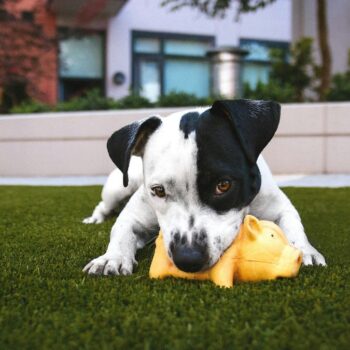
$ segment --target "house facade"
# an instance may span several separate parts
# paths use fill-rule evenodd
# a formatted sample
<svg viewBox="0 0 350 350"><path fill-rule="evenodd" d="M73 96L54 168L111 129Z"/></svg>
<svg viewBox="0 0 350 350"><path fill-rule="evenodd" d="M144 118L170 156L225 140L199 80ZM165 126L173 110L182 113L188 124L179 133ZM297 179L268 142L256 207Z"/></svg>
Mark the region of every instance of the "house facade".
<svg viewBox="0 0 350 350"><path fill-rule="evenodd" d="M98 87L107 96L118 99L129 94L130 90L136 91L154 102L160 96L174 91L191 93L203 98L213 93L213 83L215 79L212 59L208 53L213 50L232 53L232 48L240 48L248 51L245 56L235 57L231 55L230 60L243 61L239 74L240 83L247 82L254 86L259 80L264 81L268 80L269 64L269 49L276 47L286 49L292 38L292 0L279 0L269 6L254 13L245 14L236 19L234 7L223 20L210 18L194 9L184 8L175 12L160 6L161 0L77 0L73 2L66 0L2 0L0 4L0 22L4 19L21 21L37 30L32 36L38 38L44 33L46 41L32 55L49 57L45 60L33 60L29 69L32 73L27 78L27 82L38 82L39 87L35 87L32 83L27 86L28 95L34 99L50 104L79 95L85 90ZM21 58L30 50L31 37L21 44ZM22 35L20 30L15 30L9 35L18 41ZM229 76L230 65L220 71L224 79ZM16 71L18 62L11 65L5 70ZM4 52L0 51L0 60L4 61ZM0 26L0 33L4 30L4 26ZM15 52L19 47L10 49Z"/></svg>
<svg viewBox="0 0 350 350"><path fill-rule="evenodd" d="M235 20L235 9L229 12L224 19L212 19L191 8L186 8L173 12L168 8L161 7L159 0L131 0L126 3L117 16L110 19L107 32L107 50L106 89L109 96L116 98L126 95L131 88L138 90L147 97L154 101L160 94L166 94L172 91L183 91L195 94L199 96L208 96L211 92L212 72L207 54L208 50L215 48L223 48L240 47L246 49L250 52L245 58L245 64L242 79L254 85L259 80L267 81L269 62L268 52L270 47L282 46L286 48L291 39L291 0L280 0L264 9L251 14L245 14L240 16L239 20ZM125 79L122 84L116 84L113 78L118 72L124 75Z"/></svg>

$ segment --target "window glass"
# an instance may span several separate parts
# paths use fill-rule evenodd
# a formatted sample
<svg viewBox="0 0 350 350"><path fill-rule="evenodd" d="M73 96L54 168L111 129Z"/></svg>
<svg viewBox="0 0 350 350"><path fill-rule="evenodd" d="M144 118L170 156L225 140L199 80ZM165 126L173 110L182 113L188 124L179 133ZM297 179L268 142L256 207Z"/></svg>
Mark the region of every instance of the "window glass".
<svg viewBox="0 0 350 350"><path fill-rule="evenodd" d="M251 88L256 88L259 81L265 84L269 82L269 76L271 68L271 64L270 53L271 49L277 49L281 50L285 54L285 58L287 61L288 54L288 50L289 44L286 42L277 42L263 41L247 39L240 39L240 47L249 51L248 55L244 57L244 61L242 75L242 79L244 83L248 83Z"/></svg>
<svg viewBox="0 0 350 350"><path fill-rule="evenodd" d="M164 50L165 54L179 55L192 56L200 56L204 57L209 49L211 45L207 42L193 41L185 40L166 40L164 44Z"/></svg>
<svg viewBox="0 0 350 350"><path fill-rule="evenodd" d="M209 85L210 77L210 70L209 63L207 62L188 60L177 60L169 59L165 61L164 74L164 93L167 94L173 91L191 93L199 97L207 97L210 93Z"/></svg>
<svg viewBox="0 0 350 350"><path fill-rule="evenodd" d="M269 79L270 68L269 64L261 64L248 62L244 62L243 68L242 79L244 83L249 83L250 87L254 89L259 81L265 84L268 83Z"/></svg>
<svg viewBox="0 0 350 350"><path fill-rule="evenodd" d="M288 47L288 43L284 42L267 42L255 40L245 39L240 40L240 47L250 52L245 58L244 57L245 61L251 61L270 62L270 49L278 49L284 51L287 57Z"/></svg>
<svg viewBox="0 0 350 350"><path fill-rule="evenodd" d="M242 43L241 48L245 49L249 51L249 53L245 58L245 60L266 61L270 61L269 52L269 47L258 42L255 42L251 41L253 42L248 42Z"/></svg>
<svg viewBox="0 0 350 350"><path fill-rule="evenodd" d="M160 74L158 62L150 61L140 61L140 67L139 65L140 73L140 94L148 99L152 102L156 102L160 94Z"/></svg>
<svg viewBox="0 0 350 350"><path fill-rule="evenodd" d="M70 38L60 41L59 46L60 53L59 56L59 73L61 78L103 78L103 40L101 35L90 35L80 38Z"/></svg>
<svg viewBox="0 0 350 350"><path fill-rule="evenodd" d="M138 53L159 53L160 49L160 42L158 39L148 38L139 38L135 40L134 49L134 51Z"/></svg>

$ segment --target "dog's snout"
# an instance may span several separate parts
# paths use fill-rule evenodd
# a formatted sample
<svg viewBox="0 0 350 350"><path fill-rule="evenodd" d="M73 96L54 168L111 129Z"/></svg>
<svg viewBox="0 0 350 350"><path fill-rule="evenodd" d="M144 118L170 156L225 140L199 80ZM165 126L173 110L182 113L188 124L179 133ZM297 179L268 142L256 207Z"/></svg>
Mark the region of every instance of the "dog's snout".
<svg viewBox="0 0 350 350"><path fill-rule="evenodd" d="M206 248L202 246L197 245L181 244L173 244L171 251L174 264L181 270L187 272L198 272L207 264L208 260L208 253Z"/></svg>

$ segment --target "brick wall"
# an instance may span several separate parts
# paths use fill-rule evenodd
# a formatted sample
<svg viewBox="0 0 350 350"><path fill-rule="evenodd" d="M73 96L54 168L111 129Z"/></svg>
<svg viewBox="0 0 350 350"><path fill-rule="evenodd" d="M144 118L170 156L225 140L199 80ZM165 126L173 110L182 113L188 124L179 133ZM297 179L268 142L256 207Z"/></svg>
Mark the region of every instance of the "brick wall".
<svg viewBox="0 0 350 350"><path fill-rule="evenodd" d="M0 3L0 103L11 103L12 98L16 104L27 95L35 100L50 104L54 104L57 100L57 36L55 15L47 8L47 0L2 0Z"/></svg>

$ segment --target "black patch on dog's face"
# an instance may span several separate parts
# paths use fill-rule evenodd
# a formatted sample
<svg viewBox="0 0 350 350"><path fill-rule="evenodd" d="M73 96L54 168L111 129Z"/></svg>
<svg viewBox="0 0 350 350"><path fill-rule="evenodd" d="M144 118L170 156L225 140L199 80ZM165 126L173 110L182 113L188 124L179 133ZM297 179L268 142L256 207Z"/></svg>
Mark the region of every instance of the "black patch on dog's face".
<svg viewBox="0 0 350 350"><path fill-rule="evenodd" d="M189 128L196 131L196 141L198 149L197 158L197 188L199 197L202 202L220 213L224 213L234 208L240 209L248 205L255 197L261 187L261 177L256 161L260 153L272 137L278 127L280 106L272 101L228 100L215 102L212 108L203 113L199 116L195 116L191 122L188 120L191 116L187 113L181 120L187 127L187 133ZM214 192L219 181L231 181L231 186L228 191L219 195Z"/></svg>
<svg viewBox="0 0 350 350"><path fill-rule="evenodd" d="M249 204L260 189L261 180L259 171L256 164L250 164L241 148L241 147L231 128L229 120L215 116L209 111L205 111L198 123L196 133L196 140L198 149L197 160L198 173L197 174L197 185L199 197L202 202L219 212L223 213L234 208L240 209ZM231 187L227 192L220 195L215 195L215 189L218 183L223 180L228 180L232 182Z"/></svg>
<svg viewBox="0 0 350 350"><path fill-rule="evenodd" d="M198 121L199 116L200 116L198 112L190 112L183 115L180 121L180 129L185 135L185 139L187 139L190 133L196 129L197 119Z"/></svg>

